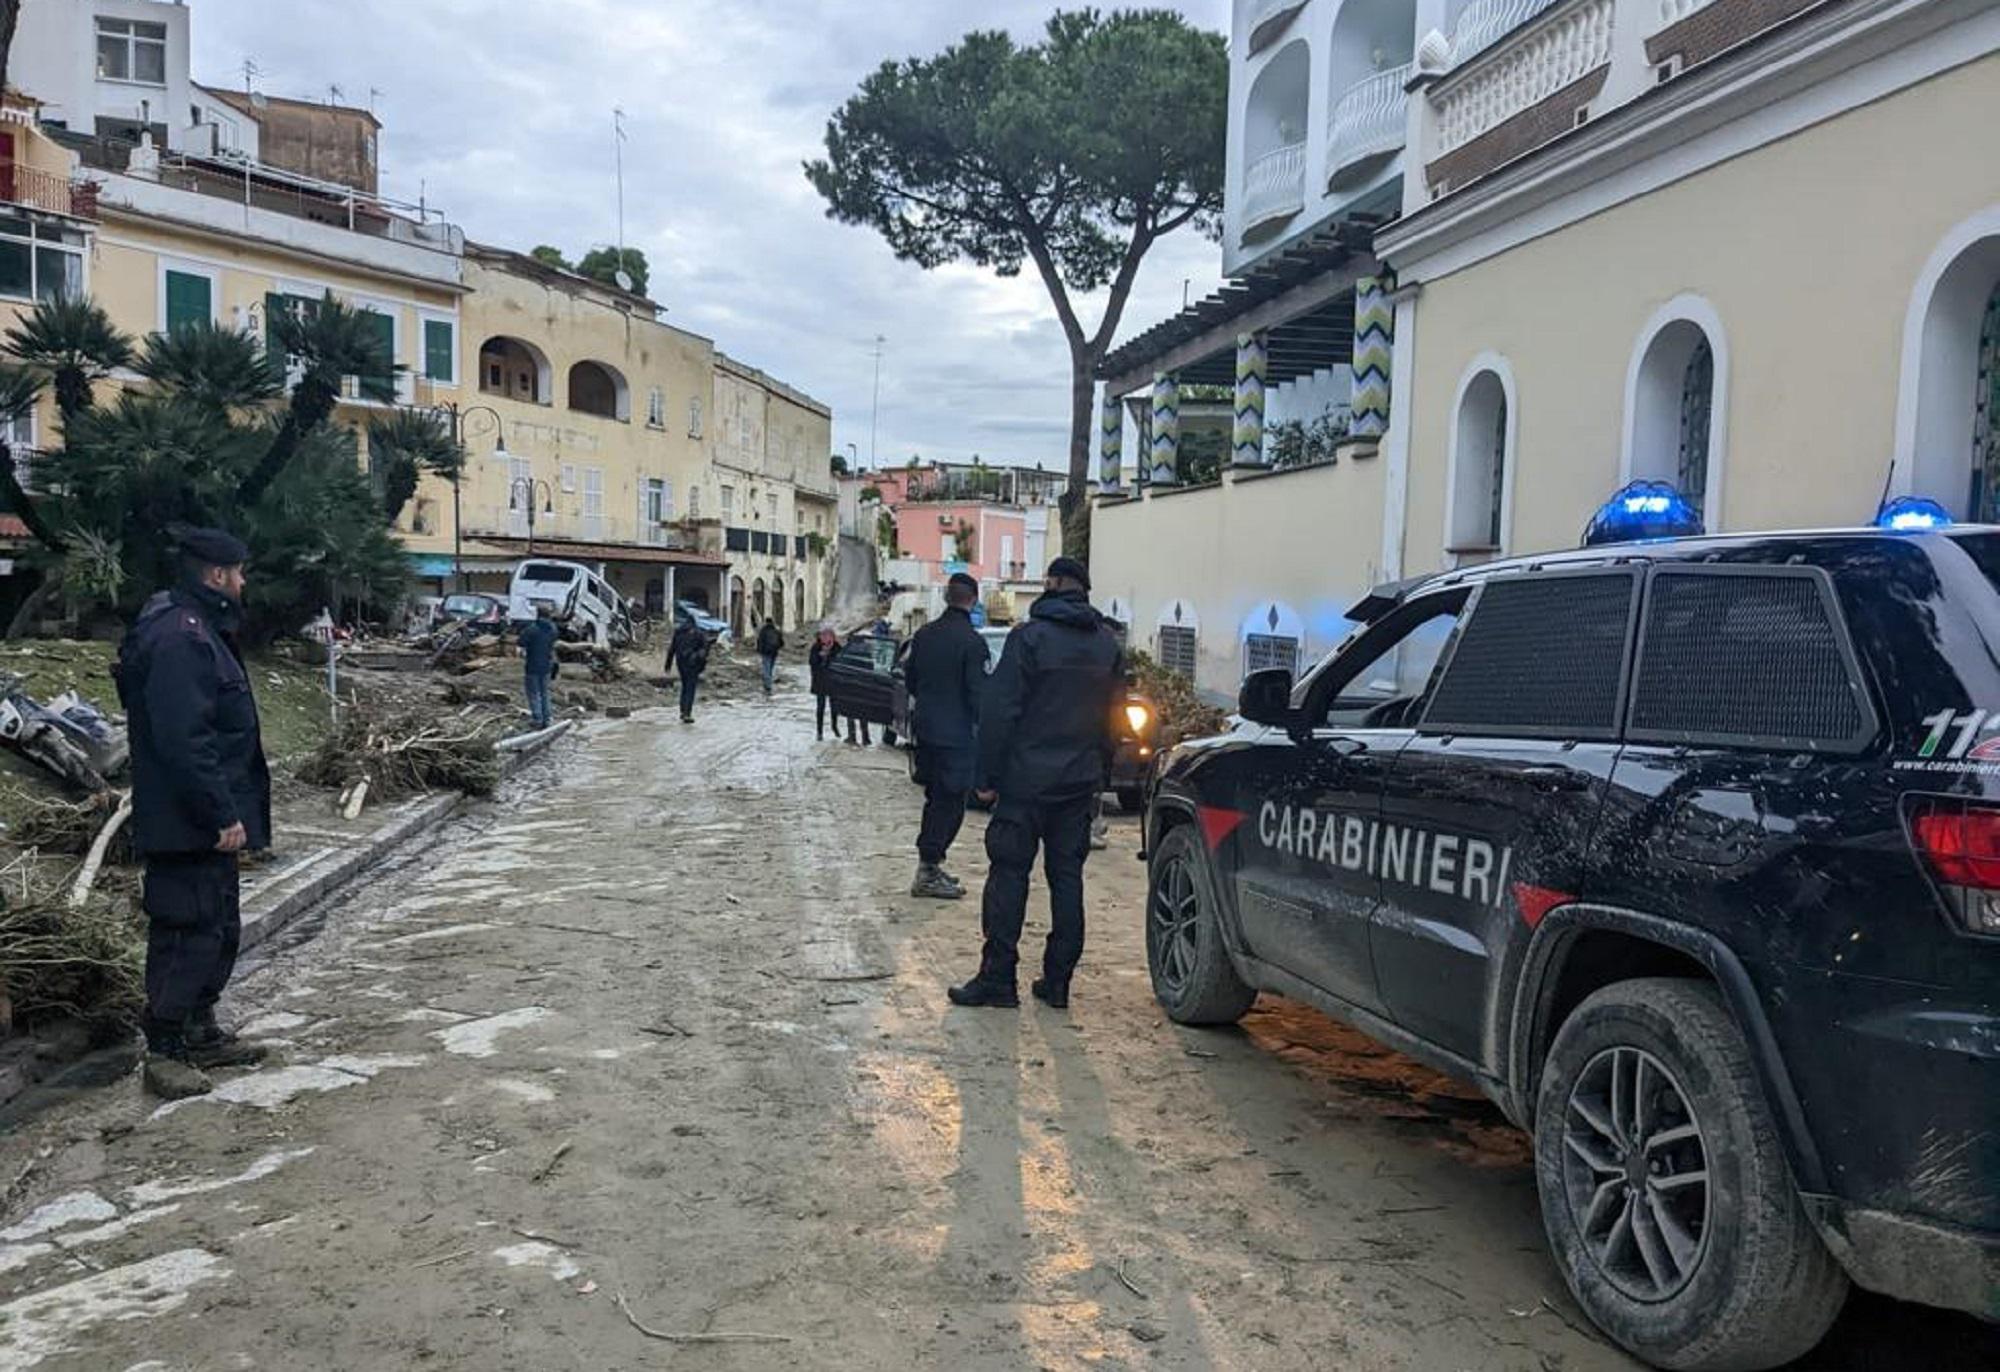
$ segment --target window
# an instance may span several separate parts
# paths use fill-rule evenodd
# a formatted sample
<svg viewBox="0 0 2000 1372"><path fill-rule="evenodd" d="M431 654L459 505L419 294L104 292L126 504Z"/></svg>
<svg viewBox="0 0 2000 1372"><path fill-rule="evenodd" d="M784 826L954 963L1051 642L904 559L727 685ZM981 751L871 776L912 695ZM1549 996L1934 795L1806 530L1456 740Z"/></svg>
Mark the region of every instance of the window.
<svg viewBox="0 0 2000 1372"><path fill-rule="evenodd" d="M1298 664L1299 640L1295 637L1285 635L1252 633L1247 635L1245 641L1245 675L1258 671L1279 668L1296 674Z"/></svg>
<svg viewBox="0 0 2000 1372"><path fill-rule="evenodd" d="M671 521L673 517L672 491L670 483L663 479L648 478L645 489L645 514L648 525L657 526Z"/></svg>
<svg viewBox="0 0 2000 1372"><path fill-rule="evenodd" d="M583 537L588 540L601 539L604 535L604 469L597 467L588 467L583 470Z"/></svg>
<svg viewBox="0 0 2000 1372"><path fill-rule="evenodd" d="M1166 670L1191 680L1195 677L1197 661L1197 632L1191 625L1162 625L1158 628L1157 655L1161 666Z"/></svg>
<svg viewBox="0 0 2000 1372"><path fill-rule="evenodd" d="M419 534L433 534L439 532L439 509L438 502L432 499L420 498L414 502L414 512L412 518L412 532Z"/></svg>
<svg viewBox="0 0 2000 1372"><path fill-rule="evenodd" d="M378 365L368 373L358 377L360 394L366 399L391 404L395 399L395 320L393 315L363 306L360 312L375 342L374 357Z"/></svg>
<svg viewBox="0 0 2000 1372"><path fill-rule="evenodd" d="M1452 445L1452 504L1447 552L1497 552L1504 544L1504 509L1510 421L1507 388L1498 370L1486 369L1475 374L1461 393Z"/></svg>
<svg viewBox="0 0 2000 1372"><path fill-rule="evenodd" d="M1708 461L1713 405L1714 371L1713 350L1704 336L1696 346L1684 372L1679 422L1677 477L1676 485L1698 514L1702 513L1707 484Z"/></svg>
<svg viewBox="0 0 2000 1372"><path fill-rule="evenodd" d="M1635 572L1529 575L1498 578L1482 586L1422 719L1426 733L1465 733L1573 738L1615 737L1638 577Z"/></svg>
<svg viewBox="0 0 2000 1372"><path fill-rule="evenodd" d="M1439 657L1455 628L1470 591L1459 589L1413 601L1358 632L1334 657L1322 677L1313 684L1314 700L1326 702L1314 710L1324 727L1346 729L1370 727L1408 727L1419 713Z"/></svg>
<svg viewBox="0 0 2000 1372"><path fill-rule="evenodd" d="M265 344L267 357L277 366L289 368L290 356L280 343L277 332L277 320L286 314L301 319L309 318L319 310L320 301L310 296L269 291L264 298L265 320Z"/></svg>
<svg viewBox="0 0 2000 1372"><path fill-rule="evenodd" d="M36 416L33 408L11 418L0 418L0 444L4 444L16 478L24 488L33 490L32 469L36 452Z"/></svg>
<svg viewBox="0 0 2000 1372"><path fill-rule="evenodd" d="M425 318L422 326L424 374L430 382L446 385L456 384L456 325L452 320Z"/></svg>
<svg viewBox="0 0 2000 1372"><path fill-rule="evenodd" d="M166 82L166 25L159 23L100 17L96 19L97 71L98 78L163 86Z"/></svg>
<svg viewBox="0 0 2000 1372"><path fill-rule="evenodd" d="M1852 749L1865 745L1874 733L1872 713L1858 679L1852 653L1823 575L1810 568L1659 568L1650 583L1628 733L1633 740L1672 743L1735 743L1791 750Z"/></svg>
<svg viewBox="0 0 2000 1372"><path fill-rule="evenodd" d="M162 322L166 333L191 324L206 322L213 318L213 296L214 284L210 276L204 273L166 268L162 274Z"/></svg>
<svg viewBox="0 0 2000 1372"><path fill-rule="evenodd" d="M559 485L562 492L566 494L574 494L577 489L578 475L576 466L572 464L561 464L559 468Z"/></svg>
<svg viewBox="0 0 2000 1372"><path fill-rule="evenodd" d="M767 496L767 507L771 527L775 530L778 522L778 511L779 501L776 493L772 493Z"/></svg>
<svg viewBox="0 0 2000 1372"><path fill-rule="evenodd" d="M725 484L720 487L720 506L722 523L727 525L733 521L734 491L733 486Z"/></svg>
<svg viewBox="0 0 2000 1372"><path fill-rule="evenodd" d="M692 397L689 402L689 436L695 438L703 437L703 424L702 403L699 397Z"/></svg>
<svg viewBox="0 0 2000 1372"><path fill-rule="evenodd" d="M697 484L689 488L687 494L687 512L690 519L698 518L700 514L700 500L702 488Z"/></svg>
<svg viewBox="0 0 2000 1372"><path fill-rule="evenodd" d="M57 229L0 214L0 296L21 299L52 299L64 296L77 296L83 293L83 234L72 231Z"/></svg>
<svg viewBox="0 0 2000 1372"><path fill-rule="evenodd" d="M647 425L653 428L664 428L666 402L663 390L657 386L649 390L647 409Z"/></svg>
<svg viewBox="0 0 2000 1372"><path fill-rule="evenodd" d="M629 403L624 379L616 370L602 363L586 360L572 364L568 377L570 410L623 421L629 417Z"/></svg>

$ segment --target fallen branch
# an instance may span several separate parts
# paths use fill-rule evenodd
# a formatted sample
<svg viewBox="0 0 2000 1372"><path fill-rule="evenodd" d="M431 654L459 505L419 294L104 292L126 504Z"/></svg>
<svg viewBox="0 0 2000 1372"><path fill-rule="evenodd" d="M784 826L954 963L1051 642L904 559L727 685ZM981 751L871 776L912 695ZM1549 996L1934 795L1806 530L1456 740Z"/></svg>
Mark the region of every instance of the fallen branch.
<svg viewBox="0 0 2000 1372"><path fill-rule="evenodd" d="M89 851L69 898L69 906L73 909L80 908L85 902L96 879L112 841L132 813L131 793L127 791L122 797L116 810L99 832Z"/></svg>
<svg viewBox="0 0 2000 1372"><path fill-rule="evenodd" d="M521 1237L534 1241L546 1243L556 1247L571 1250L577 1249L579 1245L548 1235L518 1227L512 1227L511 1232Z"/></svg>
<svg viewBox="0 0 2000 1372"><path fill-rule="evenodd" d="M1126 1274L1124 1261L1122 1258L1115 1269L1115 1274L1120 1283L1141 1300L1150 1300L1150 1295L1135 1284L1131 1280Z"/></svg>
<svg viewBox="0 0 2000 1372"><path fill-rule="evenodd" d="M788 1343L796 1341L792 1336L757 1332L678 1333L654 1329L640 1321L631 1309L623 1291L616 1295L616 1303L631 1325L645 1336L656 1340L683 1345L738 1343Z"/></svg>
<svg viewBox="0 0 2000 1372"><path fill-rule="evenodd" d="M531 1175L531 1182L539 1183L547 1179L573 1147L573 1140L566 1140L559 1145L546 1163Z"/></svg>
<svg viewBox="0 0 2000 1372"><path fill-rule="evenodd" d="M413 1264L413 1269L421 1269L439 1265L467 1257L472 1255L475 1250L467 1248L444 1254Z"/></svg>
<svg viewBox="0 0 2000 1372"><path fill-rule="evenodd" d="M364 806L369 788L369 779L365 776L356 783L343 805L341 813L344 819L351 821L358 819Z"/></svg>

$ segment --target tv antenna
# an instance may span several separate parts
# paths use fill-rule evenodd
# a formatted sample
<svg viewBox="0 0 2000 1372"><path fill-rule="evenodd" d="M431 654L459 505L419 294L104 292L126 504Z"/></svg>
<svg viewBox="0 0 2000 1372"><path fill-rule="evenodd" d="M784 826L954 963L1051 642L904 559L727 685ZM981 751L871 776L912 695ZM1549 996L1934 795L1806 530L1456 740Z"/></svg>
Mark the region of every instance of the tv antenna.
<svg viewBox="0 0 2000 1372"><path fill-rule="evenodd" d="M617 245L618 275L623 288L629 290L628 278L624 272L625 250L622 163L622 146L627 137L623 124L625 115L621 108L614 107L613 112L615 173L617 201Z"/></svg>

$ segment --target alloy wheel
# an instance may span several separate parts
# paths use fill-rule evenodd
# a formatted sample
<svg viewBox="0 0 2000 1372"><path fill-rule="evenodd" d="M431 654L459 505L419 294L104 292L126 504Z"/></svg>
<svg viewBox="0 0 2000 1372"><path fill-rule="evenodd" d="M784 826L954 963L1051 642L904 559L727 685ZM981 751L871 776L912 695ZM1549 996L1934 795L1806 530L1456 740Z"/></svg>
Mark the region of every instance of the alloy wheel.
<svg viewBox="0 0 2000 1372"><path fill-rule="evenodd" d="M1196 967L1201 900L1188 859L1178 857L1164 864L1154 889L1150 913L1158 974L1163 985L1172 995L1184 991Z"/></svg>
<svg viewBox="0 0 2000 1372"><path fill-rule="evenodd" d="M1563 1182L1570 1213L1583 1244L1604 1278L1628 1298L1648 1302L1668 1300L1688 1284L1705 1256L1710 1202L1708 1151L1701 1125L1677 1079L1655 1056L1634 1046L1603 1049L1583 1067L1569 1093L1563 1128Z"/></svg>

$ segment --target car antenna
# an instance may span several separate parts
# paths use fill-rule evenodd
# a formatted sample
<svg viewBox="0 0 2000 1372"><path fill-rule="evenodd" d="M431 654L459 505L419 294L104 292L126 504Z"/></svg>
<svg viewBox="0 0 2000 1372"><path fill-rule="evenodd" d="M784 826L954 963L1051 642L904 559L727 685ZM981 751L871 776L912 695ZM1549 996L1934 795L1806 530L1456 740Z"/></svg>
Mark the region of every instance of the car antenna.
<svg viewBox="0 0 2000 1372"><path fill-rule="evenodd" d="M1889 462L1883 489L1877 507L1879 513L1887 502L1892 488L1896 461L1893 454Z"/></svg>

